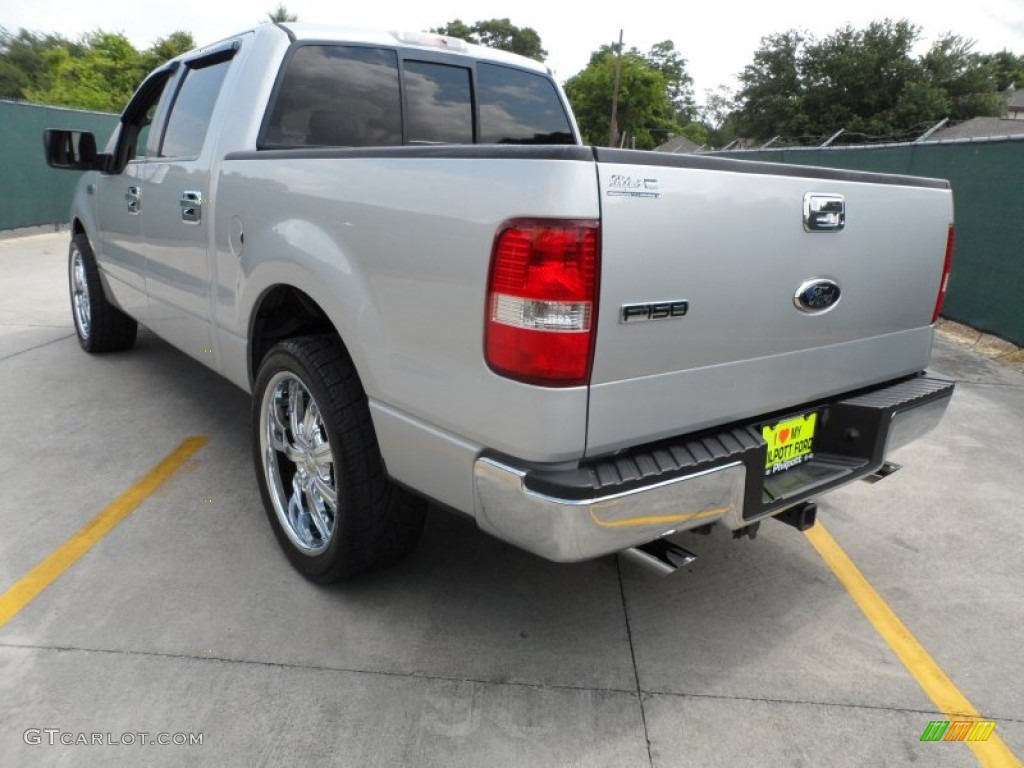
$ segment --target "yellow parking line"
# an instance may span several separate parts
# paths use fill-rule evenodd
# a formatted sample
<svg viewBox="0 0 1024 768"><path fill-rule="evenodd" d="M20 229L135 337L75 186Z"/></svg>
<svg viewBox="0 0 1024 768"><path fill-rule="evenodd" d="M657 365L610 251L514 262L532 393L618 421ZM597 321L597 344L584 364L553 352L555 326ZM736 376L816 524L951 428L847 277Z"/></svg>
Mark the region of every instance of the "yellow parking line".
<svg viewBox="0 0 1024 768"><path fill-rule="evenodd" d="M186 440L136 483L97 515L65 543L36 566L0 596L0 627L2 627L124 519L150 495L155 491L191 456L209 441L207 437L191 437Z"/></svg>
<svg viewBox="0 0 1024 768"><path fill-rule="evenodd" d="M976 709L943 671L888 605L822 524L818 523L804 533L866 616L939 710L951 719L983 719ZM987 741L965 741L981 765L987 768L1020 768L1021 762L994 732Z"/></svg>

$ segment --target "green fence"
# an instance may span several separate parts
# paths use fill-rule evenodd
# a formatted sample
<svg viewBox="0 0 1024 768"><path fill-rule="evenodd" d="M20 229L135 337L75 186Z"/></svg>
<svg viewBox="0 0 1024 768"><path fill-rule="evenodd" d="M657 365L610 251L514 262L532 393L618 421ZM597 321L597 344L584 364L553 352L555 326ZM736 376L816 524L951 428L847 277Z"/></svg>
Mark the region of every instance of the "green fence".
<svg viewBox="0 0 1024 768"><path fill-rule="evenodd" d="M74 189L80 174L76 172L53 170L46 165L42 137L45 128L82 129L96 134L98 146L102 149L118 121L118 115L90 112L14 102L0 101L0 167L4 172L6 188L0 199L0 230L67 222Z"/></svg>
<svg viewBox="0 0 1024 768"><path fill-rule="evenodd" d="M950 180L954 193L956 233L953 268L943 315L1024 346L1024 136L1002 139L958 141L876 147L758 150L715 153L723 157L944 178Z"/></svg>

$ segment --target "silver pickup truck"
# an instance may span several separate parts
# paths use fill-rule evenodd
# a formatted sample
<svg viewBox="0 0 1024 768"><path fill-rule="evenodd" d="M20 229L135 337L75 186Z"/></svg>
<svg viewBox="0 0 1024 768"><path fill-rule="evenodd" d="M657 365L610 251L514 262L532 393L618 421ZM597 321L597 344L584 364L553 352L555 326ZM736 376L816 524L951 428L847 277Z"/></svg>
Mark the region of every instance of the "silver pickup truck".
<svg viewBox="0 0 1024 768"><path fill-rule="evenodd" d="M77 336L87 353L123 350L134 344L138 322L253 395L251 450L269 521L293 564L310 579L326 583L394 562L415 546L428 500L472 517L482 530L553 561L576 561L622 551L668 569L686 555L672 534L717 525L752 537L762 519L775 517L802 529L814 524L814 497L853 480L889 474L888 452L934 427L951 399L953 382L925 372L949 272L953 238L951 193L945 181L583 146L563 93L543 64L437 35L380 33L298 24L268 24L166 63L144 80L102 153L88 132L48 130L43 138L50 166L83 171L71 211L70 296Z"/></svg>

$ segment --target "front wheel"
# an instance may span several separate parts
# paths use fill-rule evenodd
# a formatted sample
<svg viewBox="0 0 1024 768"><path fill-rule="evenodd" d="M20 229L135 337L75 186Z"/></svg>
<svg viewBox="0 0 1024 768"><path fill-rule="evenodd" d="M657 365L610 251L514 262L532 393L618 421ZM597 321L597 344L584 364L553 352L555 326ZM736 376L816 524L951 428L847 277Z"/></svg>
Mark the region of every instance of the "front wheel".
<svg viewBox="0 0 1024 768"><path fill-rule="evenodd" d="M397 562L415 545L423 526L425 502L393 484L384 471L366 398L349 356L338 340L330 336L308 336L288 340L273 347L262 361L253 391L252 446L261 494L272 529L293 565L309 579L327 584Z"/></svg>
<svg viewBox="0 0 1024 768"><path fill-rule="evenodd" d="M91 353L100 353L126 350L135 343L137 332L137 322L111 303L106 298L93 252L87 237L83 232L73 236L69 249L69 289L73 319L78 340L84 350Z"/></svg>

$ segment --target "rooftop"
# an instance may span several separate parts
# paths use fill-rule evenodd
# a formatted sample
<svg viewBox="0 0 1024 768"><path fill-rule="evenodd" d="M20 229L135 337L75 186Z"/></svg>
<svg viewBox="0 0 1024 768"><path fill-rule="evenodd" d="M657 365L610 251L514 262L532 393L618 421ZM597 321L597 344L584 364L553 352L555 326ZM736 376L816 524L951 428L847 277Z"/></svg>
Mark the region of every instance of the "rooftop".
<svg viewBox="0 0 1024 768"><path fill-rule="evenodd" d="M1024 120L989 117L977 117L952 126L948 126L938 130L927 139L925 143L954 139L961 139L989 137L999 137L1015 135L1024 135Z"/></svg>
<svg viewBox="0 0 1024 768"><path fill-rule="evenodd" d="M699 147L692 141L684 136L677 136L656 147L654 151L673 153L694 153Z"/></svg>

